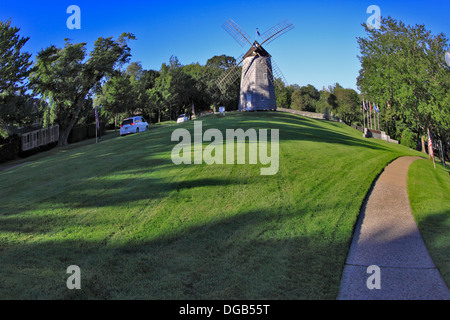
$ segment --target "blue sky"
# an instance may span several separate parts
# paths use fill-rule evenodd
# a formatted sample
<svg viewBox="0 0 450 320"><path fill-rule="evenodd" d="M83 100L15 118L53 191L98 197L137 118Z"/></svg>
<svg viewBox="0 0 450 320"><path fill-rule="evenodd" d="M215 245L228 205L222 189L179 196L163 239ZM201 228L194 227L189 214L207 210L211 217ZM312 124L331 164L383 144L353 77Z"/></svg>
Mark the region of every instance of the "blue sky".
<svg viewBox="0 0 450 320"><path fill-rule="evenodd" d="M288 18L296 28L277 39L266 47L290 84L313 85L318 89L339 82L343 87L356 89L356 80L360 66L357 56L359 52L356 37L365 36L361 23L366 22L370 15L366 11L370 5L380 6L382 16L391 16L410 25L423 24L434 34L443 32L450 38L450 0L412 1L303 1L281 0L237 1L233 0L199 1L93 1L76 0L66 1L24 1L0 0L0 20L12 19L12 24L21 28L20 34L31 38L25 49L34 55L42 49L52 44L62 47L66 37L75 42L87 42L89 50L98 37L118 36L123 32L132 32L138 39L130 43L133 56L132 61L140 61L145 69L159 70L162 63L167 62L171 55L176 55L182 64L199 63L204 65L211 56L224 54L238 57L248 49L240 47L220 26L229 19L236 21L250 36L254 37L257 27L262 32ZM70 16L66 11L71 4L81 8L81 30L69 30L65 23Z"/></svg>

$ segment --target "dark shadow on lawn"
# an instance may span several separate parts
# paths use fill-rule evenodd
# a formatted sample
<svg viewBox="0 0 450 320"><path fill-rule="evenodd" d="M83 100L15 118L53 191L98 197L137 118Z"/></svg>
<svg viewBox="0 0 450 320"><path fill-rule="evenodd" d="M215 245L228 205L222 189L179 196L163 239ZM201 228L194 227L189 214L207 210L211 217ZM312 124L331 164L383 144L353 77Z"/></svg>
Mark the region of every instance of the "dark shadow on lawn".
<svg viewBox="0 0 450 320"><path fill-rule="evenodd" d="M29 243L0 247L0 269L2 273L0 292L0 299L155 299L159 300L176 299L336 299L342 270L349 243L327 238L322 234L296 235L292 237L277 235L279 224L285 217L274 211L251 211L199 226L190 226L153 239L142 239L126 244L105 243L86 241L64 241ZM66 270L71 264L81 267L81 290L68 290L66 286ZM294 214L301 216L302 211Z"/></svg>
<svg viewBox="0 0 450 320"><path fill-rule="evenodd" d="M20 213L28 210L39 209L25 207L10 209L9 210L3 209L0 218L0 232L10 232L42 234L52 232L56 228L60 228L64 223L68 223L72 219L77 219L77 217L71 217L70 213L66 212L62 215L54 213L59 210L61 211L69 209L73 210L78 209L82 211L82 209L109 207L114 206L120 207L141 200L145 200L150 204L153 200L165 198L172 192L179 192L185 189L190 189L208 186L217 186L221 187L242 184L250 183L244 179L227 179L209 178L188 180L172 182L163 179L139 178L137 179L121 179L116 182L97 181L84 184L75 187L69 191L64 193L64 198L58 195L47 198L43 202L50 212L48 215L35 216L17 217ZM142 203L143 208L148 206ZM116 213L120 215L120 210Z"/></svg>
<svg viewBox="0 0 450 320"><path fill-rule="evenodd" d="M440 272L442 277L450 289L450 243L447 241L449 228L447 223L450 215L450 208L446 212L429 214L422 220L418 223L418 227L421 233L430 255Z"/></svg>
<svg viewBox="0 0 450 320"><path fill-rule="evenodd" d="M110 205L118 205L139 200L150 200L164 197L173 190L177 190L199 186L224 185L230 185L244 182L227 179L202 179L198 181L177 183L175 171L173 176L162 179L157 178L139 177L153 171L159 171L174 168L168 155L177 142L170 142L171 129L167 128L167 136L158 136L156 140L148 133L123 138L120 143L95 146L90 146L84 149L82 154L78 151L72 151L65 157L58 157L65 160L59 163L56 159L30 165L24 168L18 168L4 174L5 179L9 176L26 176L22 178L24 189L42 188L41 194L35 203L30 205L51 203L51 207L61 208L98 207ZM203 130L213 127L218 127L224 134L236 118L235 125L244 129L253 128L279 128L279 124L270 121L281 121L284 125L280 132L281 141L286 140L311 141L340 144L382 150L388 150L381 145L336 132L332 133L324 128L315 120L289 114L273 113L257 113L258 117L251 113L244 113L230 116L225 122L220 119L206 123ZM62 171L63 175L57 178L55 183L61 185L61 191L45 193L45 184L36 186L33 182L27 187L26 173L49 167L54 167L56 172L60 172L63 167L68 169ZM0 203L0 217L16 214L31 209L20 203L16 206L10 206L5 203ZM131 175L131 178L122 178L110 181L101 177L111 175L111 171L118 175ZM193 132L193 123L189 122L185 127ZM86 162L94 163L97 169L93 171L92 166L86 166ZM71 185L70 189L64 188L67 183ZM183 170L183 166L178 166L176 170ZM49 177L42 175L44 180ZM3 195L7 202L7 196ZM28 196L25 191L24 197ZM90 171L86 173L85 168ZM49 188L55 187L51 184Z"/></svg>

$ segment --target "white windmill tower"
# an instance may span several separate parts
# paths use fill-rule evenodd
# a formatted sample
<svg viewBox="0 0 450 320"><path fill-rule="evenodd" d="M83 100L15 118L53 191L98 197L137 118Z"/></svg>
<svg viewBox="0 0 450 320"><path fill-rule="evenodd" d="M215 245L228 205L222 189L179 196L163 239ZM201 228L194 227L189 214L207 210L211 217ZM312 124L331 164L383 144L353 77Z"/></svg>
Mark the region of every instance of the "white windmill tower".
<svg viewBox="0 0 450 320"><path fill-rule="evenodd" d="M281 72L274 62L271 55L261 46L271 42L283 34L293 29L293 24L286 20L273 27L261 35L260 43L256 39L252 44L247 33L232 20L229 20L222 26L242 47L248 43L251 47L247 52L237 59L237 63L220 77L217 84L222 92L225 93L229 85L233 84L240 76L241 80L239 110L244 111L277 110L275 91L275 85L279 85L278 81L286 82ZM239 72L242 64L242 73Z"/></svg>

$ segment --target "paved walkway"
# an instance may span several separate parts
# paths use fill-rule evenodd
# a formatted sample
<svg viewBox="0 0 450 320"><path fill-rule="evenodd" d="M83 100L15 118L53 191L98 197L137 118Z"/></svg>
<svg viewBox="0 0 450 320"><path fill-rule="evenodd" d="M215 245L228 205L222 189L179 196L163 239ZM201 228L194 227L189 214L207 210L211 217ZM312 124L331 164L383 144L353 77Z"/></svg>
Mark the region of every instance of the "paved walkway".
<svg viewBox="0 0 450 320"><path fill-rule="evenodd" d="M353 240L343 273L338 299L343 300L450 300L450 292L429 255L426 247L411 212L407 191L407 172L411 163L422 158L414 157L402 157L388 165L375 184L363 208L358 221ZM373 265L379 267L379 279L380 289L374 288L370 290L366 284L376 284L376 272L372 271L368 272L368 267Z"/></svg>

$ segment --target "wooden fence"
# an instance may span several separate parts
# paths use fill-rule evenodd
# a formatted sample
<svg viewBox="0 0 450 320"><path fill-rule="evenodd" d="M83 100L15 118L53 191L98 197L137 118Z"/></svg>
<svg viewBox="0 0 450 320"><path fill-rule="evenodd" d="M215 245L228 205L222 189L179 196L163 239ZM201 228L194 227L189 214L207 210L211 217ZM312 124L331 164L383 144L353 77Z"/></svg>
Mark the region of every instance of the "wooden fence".
<svg viewBox="0 0 450 320"><path fill-rule="evenodd" d="M59 141L59 126L57 125L52 127L36 130L31 132L25 133L21 135L21 151L26 151L30 150L55 142Z"/></svg>

